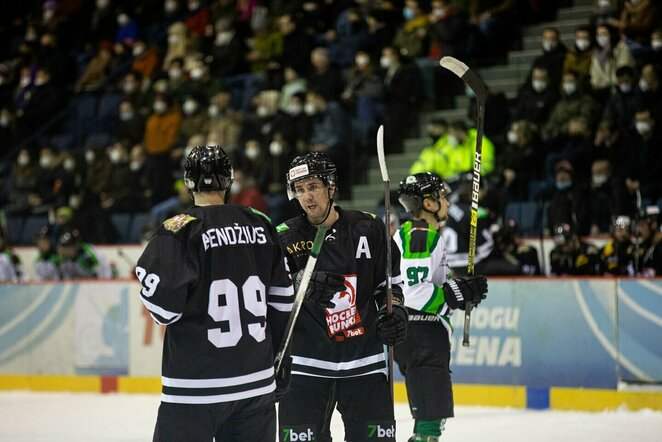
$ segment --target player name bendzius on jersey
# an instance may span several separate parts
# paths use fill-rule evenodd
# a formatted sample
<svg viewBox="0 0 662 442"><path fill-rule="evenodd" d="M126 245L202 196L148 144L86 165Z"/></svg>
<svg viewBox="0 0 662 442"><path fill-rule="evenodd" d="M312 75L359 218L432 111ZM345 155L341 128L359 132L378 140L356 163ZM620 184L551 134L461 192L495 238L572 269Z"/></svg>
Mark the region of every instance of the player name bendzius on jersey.
<svg viewBox="0 0 662 442"><path fill-rule="evenodd" d="M234 226L230 226L219 228L212 228L202 233L202 239L205 250L212 248L230 245L253 244L266 244L267 241L263 227L249 226L235 224Z"/></svg>

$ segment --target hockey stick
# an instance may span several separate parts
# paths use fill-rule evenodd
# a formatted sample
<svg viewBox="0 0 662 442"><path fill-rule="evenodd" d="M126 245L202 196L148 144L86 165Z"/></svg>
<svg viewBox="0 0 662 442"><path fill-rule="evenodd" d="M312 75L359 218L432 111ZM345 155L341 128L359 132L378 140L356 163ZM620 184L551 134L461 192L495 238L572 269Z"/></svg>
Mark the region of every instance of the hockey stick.
<svg viewBox="0 0 662 442"><path fill-rule="evenodd" d="M380 125L377 132L377 152L379 165L383 180L384 185L385 205L386 249L386 290L387 313L390 317L392 313L392 305L393 301L392 288L391 250L390 221L390 182L385 159L384 146L384 126ZM388 345L388 377L391 396L393 399L393 347Z"/></svg>
<svg viewBox="0 0 662 442"><path fill-rule="evenodd" d="M317 230L309 256L305 266L303 275L295 297L293 308L287 323L284 334L284 339L274 361L276 369L275 372L279 372L285 353L293 334L294 327L302 306L305 295L307 289L323 243L327 229L325 225L320 225Z"/></svg>
<svg viewBox="0 0 662 442"><path fill-rule="evenodd" d="M635 189L636 204L636 208L634 220L635 228L634 227L635 240L634 263L634 276L639 276L639 266L640 250L639 223L639 219L641 208L641 194L639 189Z"/></svg>
<svg viewBox="0 0 662 442"><path fill-rule="evenodd" d="M480 182L481 159L482 149L482 142L484 126L485 106L487 92L484 84L480 79L475 72L470 69L467 65L452 57L447 56L440 59L440 65L454 73L457 76L473 91L476 97L478 106L477 115L477 133L474 160L472 190L472 195L470 225L470 238L469 242L467 274L471 277L474 273L474 262L476 245L478 214L478 201ZM463 338L462 345L469 346L470 325L472 304L470 300L467 300L465 306L465 312Z"/></svg>

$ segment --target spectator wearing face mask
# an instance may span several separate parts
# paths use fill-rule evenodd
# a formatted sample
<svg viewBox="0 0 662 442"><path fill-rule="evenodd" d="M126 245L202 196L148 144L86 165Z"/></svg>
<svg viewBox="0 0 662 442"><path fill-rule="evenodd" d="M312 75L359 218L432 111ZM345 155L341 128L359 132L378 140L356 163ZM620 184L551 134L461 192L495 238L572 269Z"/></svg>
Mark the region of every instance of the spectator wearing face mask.
<svg viewBox="0 0 662 442"><path fill-rule="evenodd" d="M619 165L624 169L625 183L628 190L632 195L638 189L642 198L651 201L655 201L662 196L662 158L662 135L656 121L648 109L639 109L634 115L634 130L629 131L627 148L623 153L623 157Z"/></svg>
<svg viewBox="0 0 662 442"><path fill-rule="evenodd" d="M547 68L543 65L533 67L530 81L525 82L520 88L516 100L516 105L514 118L526 120L541 127L548 119L553 107L560 98L558 88L552 87L550 76Z"/></svg>
<svg viewBox="0 0 662 442"><path fill-rule="evenodd" d="M660 9L657 2L652 0L628 0L624 2L620 17L619 30L624 37L626 42L635 56L642 51L647 44L651 33L660 17Z"/></svg>
<svg viewBox="0 0 662 442"><path fill-rule="evenodd" d="M500 176L501 186L497 186L504 191L506 200L524 200L537 197L534 195L528 195L528 185L531 181L540 179L543 175L542 166L545 153L537 128L532 122L523 119L512 122L506 136L508 143L502 153L501 158Z"/></svg>
<svg viewBox="0 0 662 442"><path fill-rule="evenodd" d="M177 140L178 140L177 144L181 145L185 144L190 137L196 134L207 133L209 128L209 116L203 107L204 103L197 97L189 95L184 98L182 105L182 120Z"/></svg>
<svg viewBox="0 0 662 442"><path fill-rule="evenodd" d="M577 116L583 116L588 122L589 127L592 127L598 114L598 109L594 99L584 91L583 87L576 72L571 71L564 74L561 89L561 98L554 106L549 118L543 127L542 133L543 141L553 145L556 139L567 131L567 127L571 118Z"/></svg>
<svg viewBox="0 0 662 442"><path fill-rule="evenodd" d="M618 213L631 213L631 203L624 184L622 180L615 178L612 173L612 168L610 162L605 158L594 160L591 166L590 200L591 206L591 235L605 234L610 232L611 220L615 218Z"/></svg>
<svg viewBox="0 0 662 442"><path fill-rule="evenodd" d="M620 6L618 0L596 0L594 12L591 14L590 21L591 26L594 27L601 25L607 25L615 28L619 28Z"/></svg>
<svg viewBox="0 0 662 442"><path fill-rule="evenodd" d="M324 47L317 47L311 52L310 59L312 66L312 70L308 77L308 89L317 91L328 100L335 100L342 94L343 88L343 83L340 70L333 64L330 58L330 54L328 49Z"/></svg>
<svg viewBox="0 0 662 442"><path fill-rule="evenodd" d="M429 16L423 8L420 0L406 0L402 12L404 22L397 30L393 43L399 47L404 55L414 58L419 57L423 57L427 52Z"/></svg>
<svg viewBox="0 0 662 442"><path fill-rule="evenodd" d="M8 107L2 107L0 110L0 145L7 146L13 145L15 140L16 132L16 127L15 116Z"/></svg>
<svg viewBox="0 0 662 442"><path fill-rule="evenodd" d="M95 0L95 8L89 20L89 27L87 40L94 44L97 44L104 40L113 41L111 40L115 37L116 21L115 9L112 0Z"/></svg>
<svg viewBox="0 0 662 442"><path fill-rule="evenodd" d="M596 45L593 51L590 70L590 79L592 90L592 95L600 105L606 102L613 86L617 86L618 82L616 73L618 68L625 66L635 67L635 61L627 45L620 39L617 30L606 24L596 26Z"/></svg>
<svg viewBox="0 0 662 442"><path fill-rule="evenodd" d="M207 28L210 23L211 15L211 11L208 6L204 4L201 0L187 0L186 4L188 11L188 15L185 21L186 28L194 38L200 39L205 37Z"/></svg>
<svg viewBox="0 0 662 442"><path fill-rule="evenodd" d="M659 120L662 115L662 87L660 87L660 67L650 63L643 66L637 86L637 92L641 98L641 106L644 108L650 109L655 120Z"/></svg>
<svg viewBox="0 0 662 442"><path fill-rule="evenodd" d="M122 142L118 142L107 148L106 153L112 167L112 173L107 183L107 187L99 194L101 207L106 211L115 212L126 212L135 210L133 206L135 190L126 184L130 182L132 177L131 171L129 167L129 156L127 148Z"/></svg>
<svg viewBox="0 0 662 442"><path fill-rule="evenodd" d="M25 214L29 213L28 196L36 192L37 187L38 163L32 156L28 149L23 148L19 152L12 168L9 183L9 193L8 197L9 201L6 207L7 212L18 214Z"/></svg>
<svg viewBox="0 0 662 442"><path fill-rule="evenodd" d="M85 161L77 158L71 151L65 151L60 154L61 163L56 172L55 179L56 195L54 203L54 207L60 207L68 204L70 196L74 194L79 193L82 186L84 177L82 163Z"/></svg>
<svg viewBox="0 0 662 442"><path fill-rule="evenodd" d="M145 127L145 118L139 113L135 109L131 101L125 99L120 103L119 108L118 120L116 130L117 139L126 141L130 145L134 145L140 143L143 138Z"/></svg>
<svg viewBox="0 0 662 442"><path fill-rule="evenodd" d="M35 127L39 127L53 117L61 110L62 102L62 94L60 89L51 81L51 74L48 69L39 67L37 70L34 79L34 87L26 97L22 108L18 109L16 114L18 119L19 129L19 137L27 136L33 131Z"/></svg>
<svg viewBox="0 0 662 442"><path fill-rule="evenodd" d="M121 78L118 85L123 95L123 100L131 103L132 109L140 115L145 117L151 113L151 102L148 96L148 92L144 89L144 83L149 83L144 81L141 75L134 71L130 71Z"/></svg>
<svg viewBox="0 0 662 442"><path fill-rule="evenodd" d="M139 39L132 43L131 52L134 61L131 64L131 71L138 73L142 78L152 79L157 71L160 64L161 58L158 47L154 45L148 46L144 40Z"/></svg>
<svg viewBox="0 0 662 442"><path fill-rule="evenodd" d="M39 157L39 165L37 173L37 181L36 192L28 196L28 202L32 214L42 214L46 213L53 208L53 204L55 200L57 191L56 180L57 169L59 165L59 158L51 148L45 147L40 150Z"/></svg>
<svg viewBox="0 0 662 442"><path fill-rule="evenodd" d="M465 36L467 32L468 18L465 12L455 6L451 0L433 0L431 3L431 8L427 30L430 42L427 56L436 59L446 56L453 56L457 58L462 59L465 54Z"/></svg>
<svg viewBox="0 0 662 442"><path fill-rule="evenodd" d="M110 179L112 172L112 166L105 152L105 146L91 144L86 147L84 155L85 163L83 170L85 174L84 179L84 184L83 188L96 195L98 195L108 187L107 183ZM75 210L74 204L70 204Z"/></svg>
<svg viewBox="0 0 662 442"><path fill-rule="evenodd" d="M641 107L641 96L636 93L636 74L633 68L629 66L623 66L616 69L617 86L613 91L608 100L602 117L613 122L619 130L625 130L629 128L632 122L636 110Z"/></svg>
<svg viewBox="0 0 662 442"><path fill-rule="evenodd" d="M84 91L88 92L98 90L104 84L107 75L110 71L113 63L113 51L112 46L108 40L100 43L97 54L90 60L82 74L77 80L74 86L74 91L77 93Z"/></svg>
<svg viewBox="0 0 662 442"><path fill-rule="evenodd" d="M306 101L306 96L305 91L292 95L284 111L280 112L274 121L273 128L273 139L277 133L282 140L291 150L295 150L299 152L304 151L307 147L310 139L312 127L312 117L307 114L304 110ZM282 182L282 179L277 180Z"/></svg>
<svg viewBox="0 0 662 442"><path fill-rule="evenodd" d="M564 43L561 41L558 29L554 27L545 27L542 32L542 54L535 58L532 66L537 67L543 67L547 69L549 76L549 86L552 90L556 90L560 87L563 71L563 67L568 50Z"/></svg>
<svg viewBox="0 0 662 442"><path fill-rule="evenodd" d="M230 192L230 203L251 207L260 211L268 215L268 207L264 198L256 183L255 177L246 173L240 169L234 169L234 179Z"/></svg>
<svg viewBox="0 0 662 442"><path fill-rule="evenodd" d="M182 59L188 54L195 50L195 43L191 38L188 30L183 22L174 22L168 29L168 43L165 57L162 65L168 68L175 59Z"/></svg>
<svg viewBox="0 0 662 442"><path fill-rule="evenodd" d="M208 144L217 144L222 146L229 153L234 152L239 146L239 142L242 130L242 124L240 114L232 109L231 105L232 97L230 93L226 91L221 91L211 97L210 104L206 110L209 117L208 134Z"/></svg>
<svg viewBox="0 0 662 442"><path fill-rule="evenodd" d="M136 41L138 34L138 21L126 11L118 8L116 17L117 27L114 42L117 44L129 45L135 41Z"/></svg>
<svg viewBox="0 0 662 442"><path fill-rule="evenodd" d="M554 166L554 189L551 196L549 208L547 213L549 226L556 226L562 224L567 224L573 227L578 236L584 236L590 233L591 220L590 215L590 193L588 187L580 182L575 180L575 175L574 168L570 162L566 160L562 160Z"/></svg>
<svg viewBox="0 0 662 442"><path fill-rule="evenodd" d="M590 70L593 52L593 33L591 28L587 25L579 25L574 32L575 38L573 48L569 50L564 61L563 69L563 73L574 72L578 74L580 80L584 85L588 85L589 81Z"/></svg>

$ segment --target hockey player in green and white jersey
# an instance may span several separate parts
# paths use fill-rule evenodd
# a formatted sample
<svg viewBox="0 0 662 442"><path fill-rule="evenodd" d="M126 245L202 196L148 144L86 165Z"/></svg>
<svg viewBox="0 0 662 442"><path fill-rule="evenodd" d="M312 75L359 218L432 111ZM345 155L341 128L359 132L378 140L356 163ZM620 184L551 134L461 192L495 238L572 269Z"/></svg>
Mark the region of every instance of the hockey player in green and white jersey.
<svg viewBox="0 0 662 442"><path fill-rule="evenodd" d="M484 276L452 277L447 261L446 247L440 231L448 216L449 203L447 197L452 190L437 174L426 172L408 176L399 185L399 201L414 220L404 222L393 237L402 254L401 270L404 280L404 297L409 316L408 338L394 348L394 357L405 378L410 409L415 421L414 433L409 442L437 442L442 432L446 419L454 416L452 388L450 373L450 338L452 331L450 317L455 309L464 309L466 300L471 300L474 306L486 298L487 282Z"/></svg>

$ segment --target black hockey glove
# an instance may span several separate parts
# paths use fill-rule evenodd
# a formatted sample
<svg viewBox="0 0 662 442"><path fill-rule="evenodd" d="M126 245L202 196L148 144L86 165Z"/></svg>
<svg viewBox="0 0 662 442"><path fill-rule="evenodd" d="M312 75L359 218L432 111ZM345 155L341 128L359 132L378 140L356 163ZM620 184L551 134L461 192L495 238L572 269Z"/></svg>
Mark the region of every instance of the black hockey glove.
<svg viewBox="0 0 662 442"><path fill-rule="evenodd" d="M391 346L395 345L405 340L407 332L408 314L406 308L399 304L392 304L392 314L389 316L387 312L387 306L383 306L377 313L376 324L377 332L378 336L384 344Z"/></svg>
<svg viewBox="0 0 662 442"><path fill-rule="evenodd" d="M459 309L464 310L467 299L474 305L478 305L482 300L486 298L486 294L488 290L487 279L483 276L465 276L455 278L444 283L442 287L446 302L452 309Z"/></svg>
<svg viewBox="0 0 662 442"><path fill-rule="evenodd" d="M332 308L335 304L331 301L336 293L345 290L344 280L344 276L326 271L314 271L312 275L306 291L306 299L315 304L327 308ZM294 286L295 292L298 290L304 271L302 270L297 273L294 279Z"/></svg>
<svg viewBox="0 0 662 442"><path fill-rule="evenodd" d="M292 360L291 356L285 356L282 361L280 369L278 373L276 373L276 382L275 399L277 403L281 398L285 395L289 388L291 381L291 370Z"/></svg>

